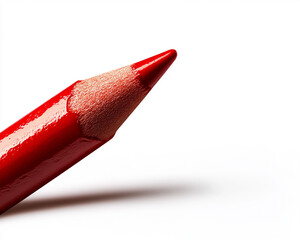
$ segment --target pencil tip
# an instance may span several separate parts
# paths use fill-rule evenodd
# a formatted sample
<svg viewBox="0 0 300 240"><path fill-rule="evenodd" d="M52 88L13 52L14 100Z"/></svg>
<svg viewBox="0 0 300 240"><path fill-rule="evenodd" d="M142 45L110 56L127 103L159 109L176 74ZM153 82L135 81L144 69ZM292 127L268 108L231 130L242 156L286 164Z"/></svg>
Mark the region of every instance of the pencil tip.
<svg viewBox="0 0 300 240"><path fill-rule="evenodd" d="M169 50L154 56L131 65L141 76L141 82L146 86L150 88L152 88L167 70L174 61L176 58L177 54L176 50L172 49Z"/></svg>

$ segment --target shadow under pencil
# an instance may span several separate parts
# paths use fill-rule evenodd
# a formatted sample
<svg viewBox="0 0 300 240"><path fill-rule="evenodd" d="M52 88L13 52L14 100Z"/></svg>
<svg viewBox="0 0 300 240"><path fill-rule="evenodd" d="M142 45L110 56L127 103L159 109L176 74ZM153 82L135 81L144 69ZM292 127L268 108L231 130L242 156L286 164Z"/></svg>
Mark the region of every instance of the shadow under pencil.
<svg viewBox="0 0 300 240"><path fill-rule="evenodd" d="M40 199L28 200L20 203L20 204L4 213L3 212L2 218L25 213L54 209L75 206L80 205L106 202L119 201L131 199L144 198L163 196L169 196L173 195L175 196L193 192L196 189L190 185L173 185L171 186L160 186L139 188L131 189L133 188L104 192L96 192L94 191L89 193L69 195L70 196L53 197ZM201 192L206 191L205 187L200 189Z"/></svg>

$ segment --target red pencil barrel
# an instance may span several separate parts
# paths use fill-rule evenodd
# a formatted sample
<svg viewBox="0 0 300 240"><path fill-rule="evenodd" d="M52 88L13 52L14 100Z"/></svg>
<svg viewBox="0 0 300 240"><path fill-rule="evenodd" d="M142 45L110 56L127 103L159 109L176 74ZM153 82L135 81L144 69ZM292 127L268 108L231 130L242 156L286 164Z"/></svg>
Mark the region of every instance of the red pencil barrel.
<svg viewBox="0 0 300 240"><path fill-rule="evenodd" d="M7 129L0 134L0 214L28 196L76 163L90 153L106 142L82 137L78 124L76 115L68 112L67 103L74 85L73 84Z"/></svg>

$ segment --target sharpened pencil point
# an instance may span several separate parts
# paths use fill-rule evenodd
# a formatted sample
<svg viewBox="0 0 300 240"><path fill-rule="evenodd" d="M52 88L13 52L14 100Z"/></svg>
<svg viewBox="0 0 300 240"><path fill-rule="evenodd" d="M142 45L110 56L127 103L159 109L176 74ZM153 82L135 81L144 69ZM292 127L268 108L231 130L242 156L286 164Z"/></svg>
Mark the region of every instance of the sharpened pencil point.
<svg viewBox="0 0 300 240"><path fill-rule="evenodd" d="M131 65L140 75L141 77L141 81L146 87L151 88L152 88L167 70L177 57L177 53L176 50L172 49L170 50L169 50L154 56Z"/></svg>

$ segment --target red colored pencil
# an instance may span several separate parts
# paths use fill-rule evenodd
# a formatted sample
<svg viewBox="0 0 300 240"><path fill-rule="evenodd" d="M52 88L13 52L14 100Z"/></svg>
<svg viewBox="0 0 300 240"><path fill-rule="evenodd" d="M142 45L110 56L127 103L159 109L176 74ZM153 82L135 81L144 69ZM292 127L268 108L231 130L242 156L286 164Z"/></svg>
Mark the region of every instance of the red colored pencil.
<svg viewBox="0 0 300 240"><path fill-rule="evenodd" d="M176 50L170 50L137 63L85 80L76 82L8 128L0 133L0 214L13 206L53 179L112 138L117 130L165 72L176 58Z"/></svg>

